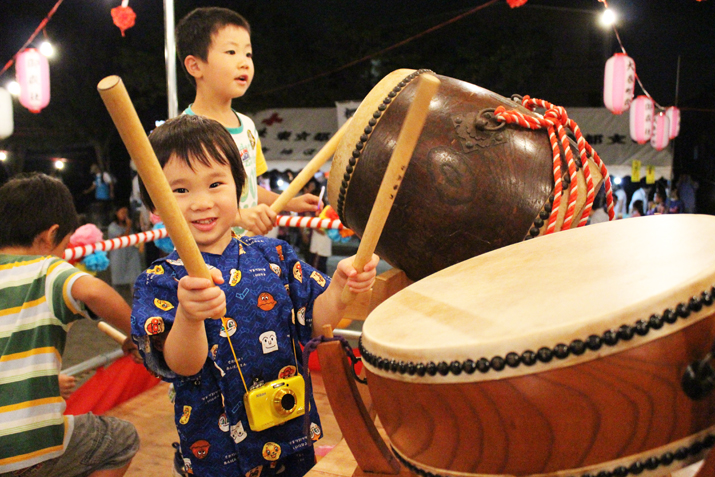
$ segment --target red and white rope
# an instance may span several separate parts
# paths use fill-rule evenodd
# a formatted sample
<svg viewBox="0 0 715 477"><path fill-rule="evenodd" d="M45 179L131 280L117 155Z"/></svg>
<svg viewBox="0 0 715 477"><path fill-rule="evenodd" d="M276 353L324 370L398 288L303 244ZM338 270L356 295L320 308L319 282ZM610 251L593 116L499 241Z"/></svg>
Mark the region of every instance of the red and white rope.
<svg viewBox="0 0 715 477"><path fill-rule="evenodd" d="M147 242L166 237L168 233L166 229L162 228L130 235L119 237L89 245L78 246L66 249L63 258L66 260L73 260L81 258L97 251L108 251L135 245L139 243Z"/></svg>
<svg viewBox="0 0 715 477"><path fill-rule="evenodd" d="M66 260L76 260L91 254L97 251L108 251L122 248L167 237L168 233L165 228L123 236L89 245L78 246L66 249L63 258ZM284 215L278 215L276 222L277 226L330 229L341 230L345 228L339 220L323 219L317 217L287 216Z"/></svg>
<svg viewBox="0 0 715 477"><path fill-rule="evenodd" d="M505 107L499 106L494 113L497 120L507 123L511 123L534 130L546 128L552 148L554 187L554 199L545 234L549 234L554 232L563 194L563 187L561 176L562 149L564 153L570 181L568 206L561 229L569 229L574 219L578 192L577 169L567 134L567 128L573 132L577 139L577 144L586 182L587 195L582 214L578 224L579 227L585 225L591 212L596 192L588 162L589 155L604 176L609 219L614 220L612 189L609 175L604 164L598 155L585 140L577 124L569 118L564 108L539 99L535 99L525 96L522 101L523 106L533 112L538 107L547 110L542 118L527 116L516 110L507 111Z"/></svg>
<svg viewBox="0 0 715 477"><path fill-rule="evenodd" d="M310 228L333 229L342 230L344 227L339 219L322 219L318 217L288 216L284 215L279 215L277 218L276 225L279 226L298 227L303 228Z"/></svg>

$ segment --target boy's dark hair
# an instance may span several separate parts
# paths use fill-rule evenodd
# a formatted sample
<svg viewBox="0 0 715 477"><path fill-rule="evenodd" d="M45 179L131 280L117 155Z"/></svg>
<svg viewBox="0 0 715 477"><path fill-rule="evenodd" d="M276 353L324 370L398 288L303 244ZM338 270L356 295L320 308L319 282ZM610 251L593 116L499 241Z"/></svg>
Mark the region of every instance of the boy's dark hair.
<svg viewBox="0 0 715 477"><path fill-rule="evenodd" d="M239 14L229 9L217 7L205 7L195 9L182 18L178 24L175 33L177 53L183 69L190 83L195 87L196 83L194 78L188 72L184 64L186 57L190 55L207 62L209 48L213 35L226 26L231 25L246 29L249 35L251 34L250 26L247 20Z"/></svg>
<svg viewBox="0 0 715 477"><path fill-rule="evenodd" d="M62 240L79 226L79 220L70 191L62 182L45 174L39 173L31 173L21 175L11 179L0 188L0 247L18 246L23 247L31 247L38 235L56 224L60 226L54 238L54 246L60 244Z"/></svg>
<svg viewBox="0 0 715 477"><path fill-rule="evenodd" d="M246 175L239 151L233 138L226 128L217 121L201 116L184 114L169 120L157 128L149 135L149 139L162 169L172 156L183 161L193 170L193 162L197 161L207 166L211 166L213 161L223 165L229 164L236 186L239 202L246 179ZM139 182L142 201L152 213L156 208L147 191L140 176Z"/></svg>

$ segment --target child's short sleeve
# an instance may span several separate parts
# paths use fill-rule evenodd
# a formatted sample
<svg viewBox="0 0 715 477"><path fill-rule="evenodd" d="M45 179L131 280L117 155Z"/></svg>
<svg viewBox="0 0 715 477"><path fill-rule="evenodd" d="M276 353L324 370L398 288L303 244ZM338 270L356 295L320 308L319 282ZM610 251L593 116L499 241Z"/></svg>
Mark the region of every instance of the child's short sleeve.
<svg viewBox="0 0 715 477"><path fill-rule="evenodd" d="M312 338L313 326L313 306L317 297L327 290L330 283L330 278L299 259L296 253L291 247L284 243L283 248L290 296L292 301L295 315L295 323L298 333L298 339L304 345Z"/></svg>
<svg viewBox="0 0 715 477"><path fill-rule="evenodd" d="M177 293L178 287L178 279L170 268L163 262L155 263L152 267L141 274L136 281L131 319L132 335L144 360L145 365L149 370L165 380L172 381L180 377L166 365L163 353L163 346L167 335L173 324L178 303Z"/></svg>
<svg viewBox="0 0 715 477"><path fill-rule="evenodd" d="M85 306L82 302L75 300L72 294L72 289L77 279L88 274L83 272L61 259L57 258L53 258L46 262L47 266L45 285L45 295L50 302L53 314L63 323L69 323L88 316Z"/></svg>

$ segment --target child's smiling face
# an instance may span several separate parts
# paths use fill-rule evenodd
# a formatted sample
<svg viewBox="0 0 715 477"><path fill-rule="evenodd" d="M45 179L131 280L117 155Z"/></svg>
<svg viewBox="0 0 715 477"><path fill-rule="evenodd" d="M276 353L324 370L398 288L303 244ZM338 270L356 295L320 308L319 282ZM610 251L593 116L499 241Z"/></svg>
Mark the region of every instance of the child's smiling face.
<svg viewBox="0 0 715 477"><path fill-rule="evenodd" d="M192 161L193 170L182 160L172 156L163 168L167 180L200 251L220 255L231 241L231 228L238 210L236 185L229 165L215 162L209 167L197 161Z"/></svg>

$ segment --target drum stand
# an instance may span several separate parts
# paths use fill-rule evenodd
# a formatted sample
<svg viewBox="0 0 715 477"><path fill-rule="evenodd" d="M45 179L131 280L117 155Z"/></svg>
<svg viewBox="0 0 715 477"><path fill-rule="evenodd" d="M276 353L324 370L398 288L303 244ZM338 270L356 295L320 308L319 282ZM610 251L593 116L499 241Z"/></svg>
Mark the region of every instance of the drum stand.
<svg viewBox="0 0 715 477"><path fill-rule="evenodd" d="M354 460L348 459L341 443L307 475L311 476L338 475L346 477L378 477L413 476L410 472L401 465L385 443L374 421L375 415L371 408L371 399L365 386L358 387L340 342L334 341L320 344L317 350L323 376L330 379L324 379L325 390L346 444ZM377 276L371 293L366 293L364 298L359 298L349 306L347 317L351 319L364 320L369 312L386 299L411 283L402 270L392 269ZM330 470L331 464L325 464L335 452L341 455L336 455L333 463L341 468ZM325 337L332 337L332 332L327 326L324 331Z"/></svg>

